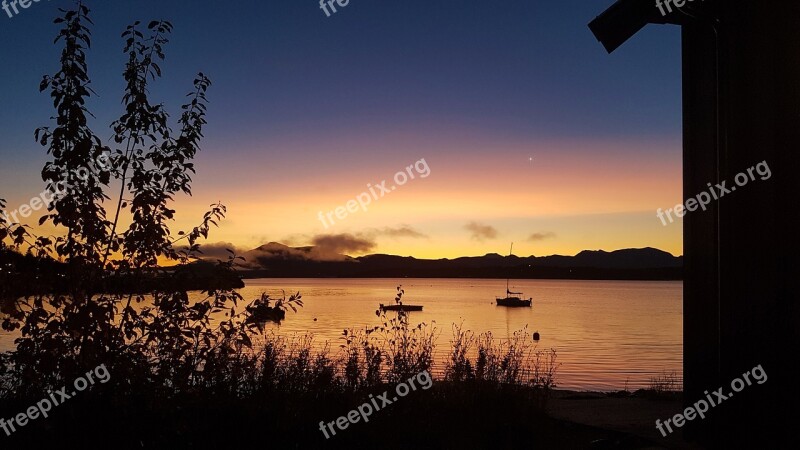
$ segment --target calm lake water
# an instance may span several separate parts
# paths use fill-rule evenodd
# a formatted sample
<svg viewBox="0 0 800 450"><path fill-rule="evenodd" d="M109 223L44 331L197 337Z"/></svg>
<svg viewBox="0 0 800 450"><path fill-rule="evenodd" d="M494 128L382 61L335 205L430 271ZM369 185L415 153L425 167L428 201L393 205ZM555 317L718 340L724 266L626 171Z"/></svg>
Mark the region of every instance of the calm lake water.
<svg viewBox="0 0 800 450"><path fill-rule="evenodd" d="M541 337L537 349L557 351L559 366L556 380L559 388L586 390L616 390L627 386L630 390L646 386L651 377L673 372L682 379L682 282L519 280L512 282L512 289L534 299L533 308L505 308L494 305L494 297L505 294L505 280L459 279L405 279L401 281L405 291L404 304L424 304L424 311L410 313L410 323L434 322L439 332L436 355L439 360L445 357L452 334L452 323L463 323L463 327L478 333L491 331L496 339L505 339L527 326L529 332L539 331ZM248 302L264 292L280 297L282 288L288 293L301 292L305 306L296 313L289 312L281 325L270 326L278 333L288 335L312 332L318 347L328 341L332 350L337 352L343 329L370 327L381 324L375 313L379 303L393 304L398 279L255 279L246 281L246 286L240 292ZM0 331L0 350L12 349L14 336Z"/></svg>
<svg viewBox="0 0 800 450"><path fill-rule="evenodd" d="M444 357L452 335L451 326L455 322L477 333L491 331L495 338L507 338L527 325L528 331L541 333L538 349L556 349L561 365L557 374L558 387L568 389L614 390L627 387L633 389L646 386L650 377L673 372L682 379L682 282L535 280L512 281L512 291L521 292L534 300L533 308L505 308L494 305L495 296L505 294L505 280L461 279L403 279L404 303L424 305L424 311L410 313L410 323L434 322L439 329L437 357ZM305 306L295 314L290 311L282 325L276 328L283 334L314 332L318 344L328 340L335 351L344 328L369 327L380 324L375 312L379 303L392 304L398 281L393 279L246 279L247 286L241 291L246 299L254 298L264 291L280 295L280 288L287 293L301 291Z"/></svg>

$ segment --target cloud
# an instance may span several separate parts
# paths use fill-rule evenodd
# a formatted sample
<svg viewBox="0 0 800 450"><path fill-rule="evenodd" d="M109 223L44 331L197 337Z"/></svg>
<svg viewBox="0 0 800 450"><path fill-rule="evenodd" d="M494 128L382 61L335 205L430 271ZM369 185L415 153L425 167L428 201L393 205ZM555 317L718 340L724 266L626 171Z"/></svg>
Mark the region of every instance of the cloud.
<svg viewBox="0 0 800 450"><path fill-rule="evenodd" d="M348 234L339 234L335 235L317 235L311 238L313 246L306 246L292 247L276 242L271 242L248 252L244 256L247 261L247 265L254 267L268 265L270 260L274 259L287 260L332 261L345 261L351 258L346 253L364 253L373 249L376 245L373 240L359 236L355 236Z"/></svg>
<svg viewBox="0 0 800 450"><path fill-rule="evenodd" d="M276 242L270 242L253 249L246 249L238 248L232 244L223 242L202 245L201 249L204 253L200 255L201 259L213 261L220 259L225 260L230 254L226 249L234 250L237 256L243 256L247 262L237 262L241 266L253 268L263 267L270 259L324 261L344 261L350 259L350 255L365 254L374 251L377 246L376 241L378 237L385 236L395 238L408 238L419 239L429 237L407 224L396 227L373 228L361 233L321 234L316 235L300 234L292 234L283 238L280 243Z"/></svg>
<svg viewBox="0 0 800 450"><path fill-rule="evenodd" d="M219 260L227 260L231 254L226 250L229 249L235 252L237 256L246 253L247 249L240 248L231 243L225 242L215 242L217 243L200 244L200 251L203 252L196 255L201 259L214 261ZM179 247L178 250L184 250L188 248L184 246L185 247Z"/></svg>
<svg viewBox="0 0 800 450"><path fill-rule="evenodd" d="M530 235L527 239L527 241L532 242L537 241L541 241L546 239L555 238L556 234L553 232L538 232Z"/></svg>
<svg viewBox="0 0 800 450"><path fill-rule="evenodd" d="M494 227L487 225L480 224L476 222L469 222L464 228L471 232L473 239L480 241L487 239L493 239L497 237L498 233Z"/></svg>
<svg viewBox="0 0 800 450"><path fill-rule="evenodd" d="M261 258L272 259L270 258L291 259L313 259L308 249L309 248L296 248L275 242L271 242L252 250L245 255L246 261L255 261Z"/></svg>
<svg viewBox="0 0 800 450"><path fill-rule="evenodd" d="M366 253L372 251L376 245L374 239L364 236L356 236L346 233L341 234L323 235L318 235L313 238L312 244L318 248L321 253Z"/></svg>
<svg viewBox="0 0 800 450"><path fill-rule="evenodd" d="M386 227L379 229L373 229L364 234L368 236L376 237L379 236L387 236L395 238L405 237L412 238L428 238L427 235L420 232L408 225L403 225L396 228Z"/></svg>
<svg viewBox="0 0 800 450"><path fill-rule="evenodd" d="M301 246L306 245L313 239L313 235L308 234L295 233L284 237L278 241L289 246L294 246L298 247Z"/></svg>

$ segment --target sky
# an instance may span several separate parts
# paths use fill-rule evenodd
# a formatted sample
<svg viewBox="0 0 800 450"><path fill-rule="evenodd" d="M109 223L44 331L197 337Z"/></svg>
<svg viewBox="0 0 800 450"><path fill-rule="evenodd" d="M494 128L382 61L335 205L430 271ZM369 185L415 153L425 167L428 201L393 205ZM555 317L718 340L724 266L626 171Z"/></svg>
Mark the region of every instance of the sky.
<svg viewBox="0 0 800 450"><path fill-rule="evenodd" d="M512 241L516 255L574 254L582 250L653 247L682 255L682 222L663 225L655 213L681 202L681 78L679 28L651 24L609 56L587 27L613 0L510 0L499 3L443 0L351 0L328 17L315 0L228 1L191 0L90 0L93 40L88 67L96 96L88 103L94 131L112 145L110 123L121 115L124 59L120 34L134 20L168 19L174 26L161 79L151 86L152 100L164 103L175 119L196 72L205 72L212 80L206 137L196 161L193 196L177 199L174 231L194 227L210 204L220 201L228 207L228 216L208 239L244 251L272 241L293 245L325 244L346 254L384 253L425 258L446 258L507 252ZM71 5L67 0L37 2L10 18L0 9L0 194L12 211L43 191L40 171L48 156L32 137L36 127L51 125L52 102L37 90L42 76L57 71L59 48L53 45L57 8ZM394 178L397 171L415 175L402 185ZM35 226L41 211L26 221ZM389 194L375 188L384 181ZM371 198L365 209L356 202Z"/></svg>

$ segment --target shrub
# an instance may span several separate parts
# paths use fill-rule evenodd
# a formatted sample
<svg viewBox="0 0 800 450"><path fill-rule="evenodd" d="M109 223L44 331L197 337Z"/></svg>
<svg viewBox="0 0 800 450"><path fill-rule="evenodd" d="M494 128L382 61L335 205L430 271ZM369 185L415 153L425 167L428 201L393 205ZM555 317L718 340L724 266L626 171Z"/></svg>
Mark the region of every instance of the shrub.
<svg viewBox="0 0 800 450"><path fill-rule="evenodd" d="M276 302L265 295L236 312L244 300L233 288L237 258L233 253L204 278L203 298L191 302L187 293L193 282L193 264L201 254L200 243L227 213L224 204L214 204L194 229L173 233L169 226L176 214L171 205L178 194L192 194L193 159L200 149L211 81L204 73L198 73L173 133L165 107L151 101L149 85L162 76L161 64L173 25L164 20L131 24L122 34L127 61L124 70L123 114L112 123L113 147L103 144L91 128L88 102L93 95L86 57L91 39L89 9L80 2L54 21L61 27L56 40L62 47L59 71L42 79L40 91L48 91L55 107L54 127L40 127L34 135L50 156L41 176L53 198L40 222L65 231L58 237L42 237L0 215L0 253L11 261L0 272L2 329L21 332L14 350L3 356L1 375L17 396L38 395L72 380L94 367L104 363L114 375L111 384L120 383L115 390L121 396L135 384L181 393L203 386L232 392L231 383L245 379L252 361L242 355L263 328L263 321L281 321L287 309L302 305L299 294ZM121 186L110 214L105 207L113 181ZM23 273L14 261L33 267ZM124 218L130 225L121 230ZM0 213L7 206L0 200Z"/></svg>

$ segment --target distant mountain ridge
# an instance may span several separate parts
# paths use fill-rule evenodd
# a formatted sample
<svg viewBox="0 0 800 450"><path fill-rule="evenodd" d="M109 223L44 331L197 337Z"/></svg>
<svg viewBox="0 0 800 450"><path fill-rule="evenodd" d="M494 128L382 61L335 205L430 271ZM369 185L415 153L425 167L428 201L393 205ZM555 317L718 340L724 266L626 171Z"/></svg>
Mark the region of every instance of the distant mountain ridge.
<svg viewBox="0 0 800 450"><path fill-rule="evenodd" d="M376 254L352 257L323 248L311 246L292 247L273 242L244 253L248 268L244 273L245 277L403 277L438 278L442 277L471 278L543 278L675 280L682 279L683 258L655 248L625 249L608 252L601 250L585 250L574 256L555 255L540 257L503 256L495 253L480 256L433 260L382 254Z"/></svg>

